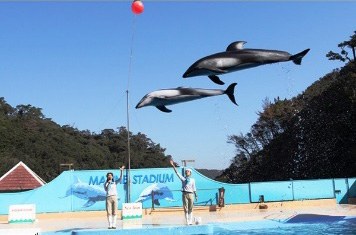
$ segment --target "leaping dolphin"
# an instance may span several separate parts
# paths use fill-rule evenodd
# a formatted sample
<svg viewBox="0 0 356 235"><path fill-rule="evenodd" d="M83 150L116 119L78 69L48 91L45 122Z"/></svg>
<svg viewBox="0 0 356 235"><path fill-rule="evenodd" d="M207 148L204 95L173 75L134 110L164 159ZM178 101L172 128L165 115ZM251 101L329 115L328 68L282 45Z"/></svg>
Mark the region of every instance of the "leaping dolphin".
<svg viewBox="0 0 356 235"><path fill-rule="evenodd" d="M230 99L233 103L237 105L234 95L234 89L237 83L232 83L226 90L212 89L200 89L179 87L174 89L165 89L159 90L146 94L136 106L136 109L141 108L147 106L154 106L158 109L163 112L168 112L166 113L173 112L166 107L166 106L175 104L194 100L208 97L221 95L226 94Z"/></svg>
<svg viewBox="0 0 356 235"><path fill-rule="evenodd" d="M86 183L83 183L77 176L76 182L69 186L64 197L60 197L60 198L64 198L73 195L81 199L88 200L82 207L89 207L99 201L105 201L106 199L106 194L105 190L101 187L96 186L94 185L90 185Z"/></svg>
<svg viewBox="0 0 356 235"><path fill-rule="evenodd" d="M173 195L171 191L165 184L161 183L157 183L153 184L144 189L139 196L139 198L134 202L143 202L149 200L149 199L152 200L152 191L154 195L154 204L159 206L160 204L159 200L161 200L163 199L169 202L175 202L178 200L174 200Z"/></svg>
<svg viewBox="0 0 356 235"><path fill-rule="evenodd" d="M300 65L303 57L307 54L310 49L307 49L297 54L293 55L284 51L257 49L243 49L243 45L247 42L243 41L237 41L230 44L224 52L217 53L200 59L191 65L183 75L183 78L198 76L207 76L216 84L222 85L225 83L219 79L218 75L224 74L236 71L255 67L267 64L289 61L293 61L295 64Z"/></svg>

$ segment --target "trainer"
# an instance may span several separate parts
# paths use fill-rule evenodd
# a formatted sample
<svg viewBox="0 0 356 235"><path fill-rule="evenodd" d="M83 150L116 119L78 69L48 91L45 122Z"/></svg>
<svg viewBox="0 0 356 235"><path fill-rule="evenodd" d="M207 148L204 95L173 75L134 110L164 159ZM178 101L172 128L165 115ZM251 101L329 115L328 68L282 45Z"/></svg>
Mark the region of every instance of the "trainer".
<svg viewBox="0 0 356 235"><path fill-rule="evenodd" d="M172 165L175 172L179 178L182 182L182 196L183 206L185 214L186 224L188 225L192 225L193 223L193 213L194 199L193 194L195 197L196 202L198 198L196 191L195 179L191 178L192 171L188 168L185 171L185 176L187 177L184 177L180 174L177 171L174 163L172 159L171 158L170 163Z"/></svg>
<svg viewBox="0 0 356 235"><path fill-rule="evenodd" d="M119 179L115 181L113 173L109 172L106 174L107 179L104 185L104 186L106 193L106 208L108 221L109 225L108 229L116 229L117 214L116 212L118 208L118 201L117 190L116 185L122 181L123 171L124 167L126 166L122 166L120 169L120 177Z"/></svg>

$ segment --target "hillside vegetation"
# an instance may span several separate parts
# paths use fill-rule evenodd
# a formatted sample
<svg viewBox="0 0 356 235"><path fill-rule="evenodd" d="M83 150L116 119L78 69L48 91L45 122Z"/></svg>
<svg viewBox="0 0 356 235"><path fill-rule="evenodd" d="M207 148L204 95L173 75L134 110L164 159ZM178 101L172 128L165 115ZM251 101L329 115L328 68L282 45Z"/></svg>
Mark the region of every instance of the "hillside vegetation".
<svg viewBox="0 0 356 235"><path fill-rule="evenodd" d="M121 127L117 130L109 129L105 129L99 134L92 133L87 130L81 131L68 125L60 126L48 118L43 115L41 109L30 105L19 105L13 107L7 103L3 97L0 97L0 177L20 161L22 161L41 177L45 180L48 181L54 178L60 173L59 164L64 163L74 163L74 169L78 170L83 169L106 169L117 168L123 164L127 166L127 131L125 127ZM165 155L165 149L154 142L144 134L140 133L133 135L131 134L131 168L160 167L170 167L169 162L170 156Z"/></svg>

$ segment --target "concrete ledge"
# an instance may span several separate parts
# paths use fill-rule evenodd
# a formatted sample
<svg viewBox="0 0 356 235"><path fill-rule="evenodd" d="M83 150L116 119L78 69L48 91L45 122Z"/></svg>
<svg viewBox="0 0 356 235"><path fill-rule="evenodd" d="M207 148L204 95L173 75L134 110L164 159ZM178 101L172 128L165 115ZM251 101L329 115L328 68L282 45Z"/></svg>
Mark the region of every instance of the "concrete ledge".
<svg viewBox="0 0 356 235"><path fill-rule="evenodd" d="M12 235L39 235L41 233L41 229L39 228L29 228L23 229L19 228L21 229L0 229L0 234Z"/></svg>
<svg viewBox="0 0 356 235"><path fill-rule="evenodd" d="M311 200L289 201L280 202L260 203L238 204L231 205L227 205L224 207L220 207L215 205L207 206L194 206L194 213L219 212L235 211L237 212L241 210L270 210L291 209L303 207L322 206L336 206L336 199L320 199L318 200ZM49 213L44 213L36 214L36 219L40 220L43 219L53 219L90 218L99 217L106 218L106 211L79 211L77 212ZM147 216L158 215L166 215L177 214L182 215L183 207L172 207L170 208L156 208L155 210L149 209L143 209L143 219ZM5 215L0 215L0 222L7 222L9 216ZM121 209L118 212L118 218L121 218Z"/></svg>
<svg viewBox="0 0 356 235"><path fill-rule="evenodd" d="M310 200L288 201L275 202L255 203L243 204L229 205L220 209L221 211L232 210L243 210L264 209L273 210L286 209L290 209L302 207L319 206L336 206L336 199L318 199L316 200ZM262 206L263 208L260 207Z"/></svg>
<svg viewBox="0 0 356 235"><path fill-rule="evenodd" d="M229 205L225 205L225 207L220 207L215 205L209 206L194 206L194 212L212 212L216 211L217 212L232 211L247 210L266 209L270 210L289 209L297 208L301 207L322 206L336 206L336 199L319 199L315 200L309 200L291 201L273 202L259 203L237 204ZM150 209L146 209L145 215L148 215L160 213L182 213L182 208L178 208L159 208L154 210Z"/></svg>

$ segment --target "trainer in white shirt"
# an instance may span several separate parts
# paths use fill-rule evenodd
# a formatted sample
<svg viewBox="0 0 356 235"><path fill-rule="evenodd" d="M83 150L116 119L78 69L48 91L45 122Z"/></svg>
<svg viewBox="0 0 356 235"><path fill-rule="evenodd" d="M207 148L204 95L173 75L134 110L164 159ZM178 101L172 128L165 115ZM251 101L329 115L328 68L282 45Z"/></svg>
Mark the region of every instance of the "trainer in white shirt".
<svg viewBox="0 0 356 235"><path fill-rule="evenodd" d="M116 213L118 207L118 203L117 190L116 185L122 181L123 171L124 167L126 166L122 166L120 169L120 177L119 179L115 181L113 173L109 172L106 176L107 176L107 180L104 185L104 186L106 193L106 206L107 216L109 224L109 229L116 229L117 214Z"/></svg>
<svg viewBox="0 0 356 235"><path fill-rule="evenodd" d="M190 226L193 222L193 213L194 199L193 194L195 197L195 199L197 202L198 198L196 191L195 179L191 178L192 171L188 168L185 171L185 173L186 177L184 177L176 171L175 164L172 159L171 161L170 159L170 164L172 165L175 172L179 178L182 182L182 196L183 206L185 214L186 224Z"/></svg>

